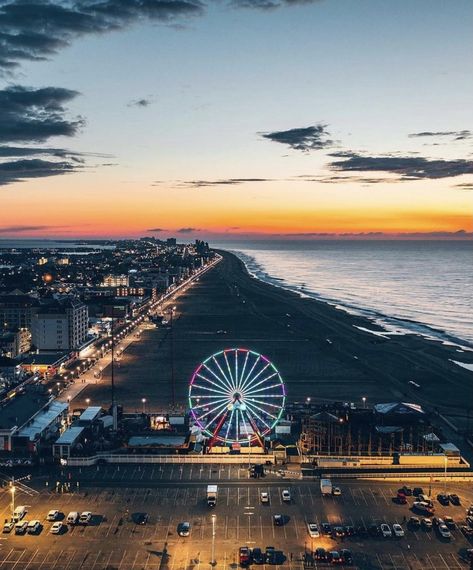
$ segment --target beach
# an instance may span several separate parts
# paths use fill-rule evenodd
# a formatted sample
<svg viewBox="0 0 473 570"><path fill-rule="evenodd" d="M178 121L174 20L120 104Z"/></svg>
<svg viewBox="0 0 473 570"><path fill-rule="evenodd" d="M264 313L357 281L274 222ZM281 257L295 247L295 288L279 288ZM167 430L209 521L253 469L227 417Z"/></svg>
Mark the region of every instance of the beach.
<svg viewBox="0 0 473 570"><path fill-rule="evenodd" d="M286 384L289 401L330 401L352 402L361 406L364 397L367 404L404 400L420 403L429 409L437 409L461 428L467 426L469 410L473 407L473 380L471 371L451 361L473 362L473 353L467 352L460 355L457 347L426 339L418 335L379 335L384 331L363 317L357 317L324 302L302 297L297 294L263 282L249 275L243 263L233 254L221 251L223 260L184 293L171 302L177 307L172 327L143 330L141 341L133 343L125 352L115 370L116 400L128 411L142 411L142 398L146 398L145 411L164 412L174 405L175 411L185 411L187 404L188 386L193 370L209 355L225 348L236 347L250 348L267 356L278 368ZM110 406L110 367L106 367L101 382L88 385L73 402L73 407L83 407L87 397L93 405ZM414 380L422 388L416 389L408 383Z"/></svg>

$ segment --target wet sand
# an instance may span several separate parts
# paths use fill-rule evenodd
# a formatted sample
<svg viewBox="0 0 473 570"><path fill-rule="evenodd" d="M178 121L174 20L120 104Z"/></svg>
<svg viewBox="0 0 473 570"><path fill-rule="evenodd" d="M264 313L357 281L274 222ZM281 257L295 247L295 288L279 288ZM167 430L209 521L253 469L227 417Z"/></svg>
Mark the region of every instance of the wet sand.
<svg viewBox="0 0 473 570"><path fill-rule="evenodd" d="M172 403L171 348L174 343L174 383L176 408L186 409L188 385L193 371L199 363L214 352L231 347L246 347L266 355L278 368L286 383L289 400L301 401L308 397L317 400L351 401L361 405L361 398L366 396L368 404L402 400L420 403L430 408L437 408L459 425L466 425L468 408L473 409L473 373L454 364L449 359L473 362L473 353L459 354L455 348L414 335L396 336L384 338L357 329L354 325L373 330L377 329L369 320L350 315L323 302L305 298L257 280L248 274L242 262L232 254L222 252L225 258L217 267L203 276L193 287L174 301L177 311L172 330L162 328L144 331L141 342L135 343L125 354L115 375L117 401L128 411L142 410L142 397L147 398L146 411L166 411ZM83 406L86 397L94 404L108 407L110 402L110 368L106 368L102 383L88 386L74 402L74 407ZM420 390L409 388L408 380L413 380L421 386Z"/></svg>

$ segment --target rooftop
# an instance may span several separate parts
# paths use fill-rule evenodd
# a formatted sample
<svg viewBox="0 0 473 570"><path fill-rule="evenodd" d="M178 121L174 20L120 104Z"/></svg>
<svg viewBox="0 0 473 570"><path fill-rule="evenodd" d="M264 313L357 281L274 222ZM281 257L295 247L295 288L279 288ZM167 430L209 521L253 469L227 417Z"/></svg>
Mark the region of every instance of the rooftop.
<svg viewBox="0 0 473 570"><path fill-rule="evenodd" d="M85 428L85 427L76 426L72 426L65 431L59 438L55 443L55 445L70 445L74 444L81 435Z"/></svg>
<svg viewBox="0 0 473 570"><path fill-rule="evenodd" d="M86 408L86 409L81 415L79 419L80 422L91 422L95 420L101 414L102 410L103 409L99 406L90 406Z"/></svg>
<svg viewBox="0 0 473 570"><path fill-rule="evenodd" d="M40 391L34 386L27 386L24 392L17 395L8 402L4 407L0 408L0 429L11 429L16 426L21 427L33 416L44 407L49 400L49 396Z"/></svg>
<svg viewBox="0 0 473 570"><path fill-rule="evenodd" d="M18 435L21 437L26 437L31 441L35 440L38 433L40 434L46 429L57 420L57 419L64 411L68 409L68 404L63 402L54 401L36 414L36 415L30 422L19 431Z"/></svg>

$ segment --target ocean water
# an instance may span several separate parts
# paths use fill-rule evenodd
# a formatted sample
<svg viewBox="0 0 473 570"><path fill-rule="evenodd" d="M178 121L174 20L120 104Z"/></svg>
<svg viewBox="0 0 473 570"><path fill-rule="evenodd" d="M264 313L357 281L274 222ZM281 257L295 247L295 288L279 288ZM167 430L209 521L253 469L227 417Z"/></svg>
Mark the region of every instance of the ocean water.
<svg viewBox="0 0 473 570"><path fill-rule="evenodd" d="M461 241L359 241L332 240L318 241L246 241L221 243L220 247L236 253L254 276L271 283L336 305L350 312L368 317L390 332L414 332L446 342L473 346L473 242Z"/></svg>

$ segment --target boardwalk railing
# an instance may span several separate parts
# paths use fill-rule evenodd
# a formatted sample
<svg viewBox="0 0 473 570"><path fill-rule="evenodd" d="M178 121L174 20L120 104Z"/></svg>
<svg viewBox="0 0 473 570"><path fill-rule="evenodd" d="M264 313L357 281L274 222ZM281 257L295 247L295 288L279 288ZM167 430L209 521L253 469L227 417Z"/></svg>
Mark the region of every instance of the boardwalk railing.
<svg viewBox="0 0 473 570"><path fill-rule="evenodd" d="M274 463L274 456L267 454L251 454L250 456L242 454L234 455L222 455L218 454L202 455L152 455L122 454L100 454L95 456L83 457L69 457L66 464L71 467L83 467L95 465L98 463L123 464L240 464L246 467L250 461L253 464L266 464L267 462Z"/></svg>

